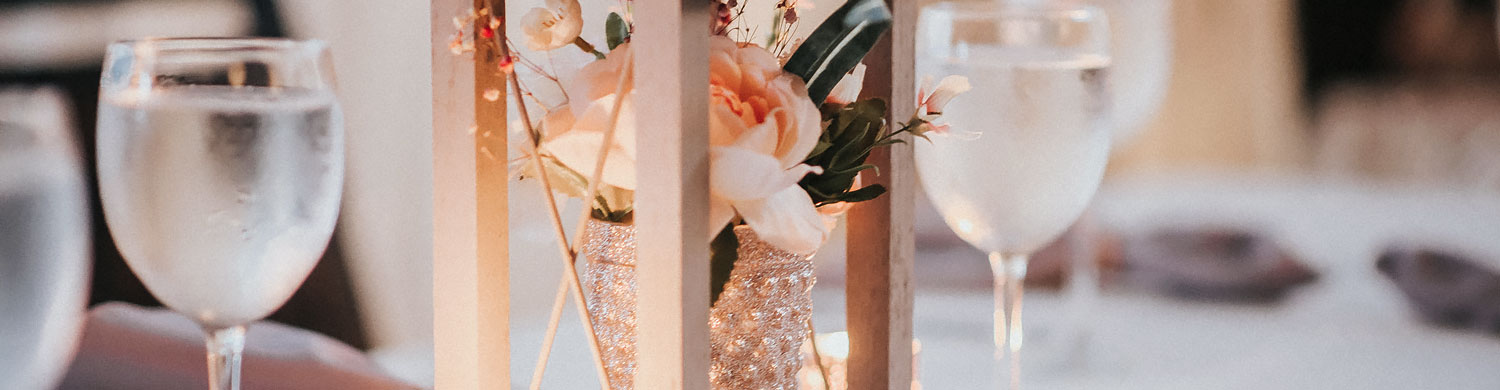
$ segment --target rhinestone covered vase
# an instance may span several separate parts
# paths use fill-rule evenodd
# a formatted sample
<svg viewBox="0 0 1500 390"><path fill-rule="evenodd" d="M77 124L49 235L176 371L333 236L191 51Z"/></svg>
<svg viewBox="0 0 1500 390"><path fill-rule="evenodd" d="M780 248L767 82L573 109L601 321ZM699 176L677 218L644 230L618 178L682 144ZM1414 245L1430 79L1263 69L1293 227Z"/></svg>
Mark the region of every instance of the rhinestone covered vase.
<svg viewBox="0 0 1500 390"><path fill-rule="evenodd" d="M748 226L737 226L734 230L739 241L738 258L728 283L710 313L711 362L710 381L714 390L798 389L797 374L802 365L801 347L808 334L807 324L811 314L811 289L815 281L811 254L797 254L780 249L760 240ZM587 292L588 306L601 346L608 374L614 390L634 389L632 384L636 366L636 315L635 232L632 226L590 220L585 236L585 255L588 260L583 282Z"/></svg>

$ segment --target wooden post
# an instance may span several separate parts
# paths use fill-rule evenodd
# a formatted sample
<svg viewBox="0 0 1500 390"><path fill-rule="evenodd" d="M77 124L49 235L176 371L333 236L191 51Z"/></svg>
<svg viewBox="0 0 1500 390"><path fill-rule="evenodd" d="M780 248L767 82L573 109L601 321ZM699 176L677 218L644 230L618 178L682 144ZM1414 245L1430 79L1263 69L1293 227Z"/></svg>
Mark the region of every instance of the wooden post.
<svg viewBox="0 0 1500 390"><path fill-rule="evenodd" d="M913 218L916 183L911 137L903 137L909 142L874 151L867 162L880 168L862 173L863 184L884 184L889 190L886 196L858 204L850 211L848 219L846 304L850 349L848 379L849 389L910 389L912 378L913 269L914 249ZM914 108L914 38L918 0L887 0L894 17L891 32L873 48L864 61L868 67L862 95L886 99L890 106L888 121L893 125L908 120Z"/></svg>
<svg viewBox="0 0 1500 390"><path fill-rule="evenodd" d="M638 228L639 321L638 346L639 365L635 382L636 388L657 390L708 389L709 351L708 313L709 309L708 212L708 82L707 55L711 2L703 0L653 0L634 2L636 25L631 46L634 52L636 96L650 101L637 101L638 154L635 223Z"/></svg>
<svg viewBox="0 0 1500 390"><path fill-rule="evenodd" d="M491 42L477 42L473 64L448 50L450 19L471 6L480 7L485 0L431 0L433 82L434 212L434 295L435 385L441 389L509 389L508 294L506 135L505 75L498 70L499 49ZM491 88L499 90L499 99L484 99L484 94ZM493 9L503 13L504 0L497 0ZM489 19L479 18L474 29Z"/></svg>

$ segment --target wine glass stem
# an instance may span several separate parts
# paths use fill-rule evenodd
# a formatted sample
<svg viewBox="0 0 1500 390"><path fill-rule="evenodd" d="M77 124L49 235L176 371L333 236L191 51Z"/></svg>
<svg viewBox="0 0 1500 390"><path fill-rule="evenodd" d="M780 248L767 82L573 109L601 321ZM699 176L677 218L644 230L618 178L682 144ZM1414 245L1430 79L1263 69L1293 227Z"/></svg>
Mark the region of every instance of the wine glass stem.
<svg viewBox="0 0 1500 390"><path fill-rule="evenodd" d="M1028 254L1013 254L1009 255L993 252L989 256L994 278L994 328L995 356L998 365L996 373L1008 371L1008 381L997 382L997 388L1008 388L1014 390L1020 388L1020 353L1023 342L1022 313L1022 301L1024 290L1024 283L1028 262Z"/></svg>
<svg viewBox="0 0 1500 390"><path fill-rule="evenodd" d="M245 326L234 326L232 327L207 331L207 360L209 372L210 390L239 390L241 370L241 363L245 337Z"/></svg>

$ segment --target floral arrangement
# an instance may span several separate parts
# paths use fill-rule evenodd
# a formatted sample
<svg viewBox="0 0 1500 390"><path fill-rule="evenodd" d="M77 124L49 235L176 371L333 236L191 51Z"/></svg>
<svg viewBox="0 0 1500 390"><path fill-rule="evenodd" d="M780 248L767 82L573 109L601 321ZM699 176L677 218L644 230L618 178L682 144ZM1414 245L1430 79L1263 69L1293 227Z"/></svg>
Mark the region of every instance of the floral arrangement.
<svg viewBox="0 0 1500 390"><path fill-rule="evenodd" d="M821 246L848 205L876 198L887 190L879 185L861 186L857 176L875 167L864 162L873 149L902 142L902 132L919 136L948 129L938 121L944 104L969 88L966 80L951 77L919 94L916 115L893 131L886 121L888 103L877 98L858 99L865 69L859 62L890 25L891 15L882 0L849 0L804 39L792 39L799 29L799 10L807 6L795 0L777 0L773 20L762 44L743 18L748 0L714 0L717 13L712 23L708 61L710 77L710 207L713 292L715 302L733 268L738 244L732 227L746 223L766 242L796 253L812 253ZM587 199L593 219L626 223L631 222L636 173L635 96L631 68L631 2L624 0L605 18L602 46L583 39L584 16L578 0L545 0L543 6L530 9L519 19L526 55L508 41L499 71L514 73L523 117L541 119L532 123L513 123L513 133L523 136L521 157L512 161L512 176L522 179L543 178L558 192ZM458 31L450 47L456 54L473 50L473 39L491 37L504 22L481 10L454 19ZM480 30L466 35L465 26L475 25ZM601 148L609 149L600 163ZM583 63L574 70L569 61Z"/></svg>

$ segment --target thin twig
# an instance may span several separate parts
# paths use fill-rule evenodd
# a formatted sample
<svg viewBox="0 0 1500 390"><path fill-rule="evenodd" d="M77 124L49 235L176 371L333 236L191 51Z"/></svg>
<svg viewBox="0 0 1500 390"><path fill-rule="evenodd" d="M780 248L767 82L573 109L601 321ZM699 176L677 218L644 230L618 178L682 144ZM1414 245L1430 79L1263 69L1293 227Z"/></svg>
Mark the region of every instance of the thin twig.
<svg viewBox="0 0 1500 390"><path fill-rule="evenodd" d="M557 77L552 77L550 80L555 84L559 92L563 96L564 100L563 103L566 104L571 102L571 99L567 92L566 88L560 81ZM555 58L547 51L547 61L550 66L556 67Z"/></svg>
<svg viewBox="0 0 1500 390"><path fill-rule="evenodd" d="M566 302L569 285L566 278L559 280L558 291L555 298L555 302L549 318L548 326L544 336L543 344L539 353L538 363L534 369L530 390L539 390L543 378L546 370L546 362L549 360L551 351L559 325L561 316Z"/></svg>
<svg viewBox="0 0 1500 390"><path fill-rule="evenodd" d="M529 98L538 105L546 109L547 105L539 98L535 94L530 91L530 89L523 84L521 88L525 97ZM522 83L518 78L515 82ZM534 147L537 145L533 145Z"/></svg>
<svg viewBox="0 0 1500 390"><path fill-rule="evenodd" d="M593 172L583 199L584 209L579 215L575 237L582 237L588 220L591 216L592 208L587 206L593 202L598 196L605 164L615 137L621 110L626 94L625 87L633 72L633 51L625 51L625 63L619 73L608 126L604 134L597 156ZM582 249L582 239L573 241L572 251L577 252Z"/></svg>
<svg viewBox="0 0 1500 390"><path fill-rule="evenodd" d="M543 77L553 81L558 81L557 77L547 72L541 67L533 61L523 55L518 51L514 50L510 50L509 53L517 62L530 69ZM507 47L515 45L507 37L506 41Z"/></svg>
<svg viewBox="0 0 1500 390"><path fill-rule="evenodd" d="M590 199L597 198L602 175L603 165L607 157L617 126L623 100L625 82L633 70L633 57L626 51L626 66L622 68L616 88L616 98L612 107L610 125L606 130L586 195L583 199L574 245L567 251L575 255L580 251L588 220L592 210ZM561 313L566 300L561 287L552 309L552 316L549 320L549 327L545 336L540 360L534 373L532 390L536 390L543 375ZM579 301L586 317L588 315L585 301L580 297ZM557 224L561 235L561 223L558 219ZM559 284L567 283L566 279Z"/></svg>
<svg viewBox="0 0 1500 390"><path fill-rule="evenodd" d="M816 337L817 334L814 328L813 321L810 317L807 321L808 331L808 340L811 346L814 363L818 366L824 385L824 390L832 390L832 385L828 369L824 364L821 354L818 349Z"/></svg>
<svg viewBox="0 0 1500 390"><path fill-rule="evenodd" d="M576 268L576 255L569 244L553 194L549 179L539 152L533 151L532 162L542 184L544 199L548 206L555 231L558 236L559 250L564 259L564 278L579 303L580 319L586 331L589 346L594 359L602 390L610 390L610 384L603 360L597 336L587 310ZM526 107L519 81L514 77L510 77L511 85L521 120L535 147L539 147L540 140L532 126ZM546 360L537 361L538 370L545 370ZM544 346L550 347L552 337L548 337L544 342ZM532 389L538 389L541 381L537 380L532 385ZM548 333L555 336L555 324Z"/></svg>

